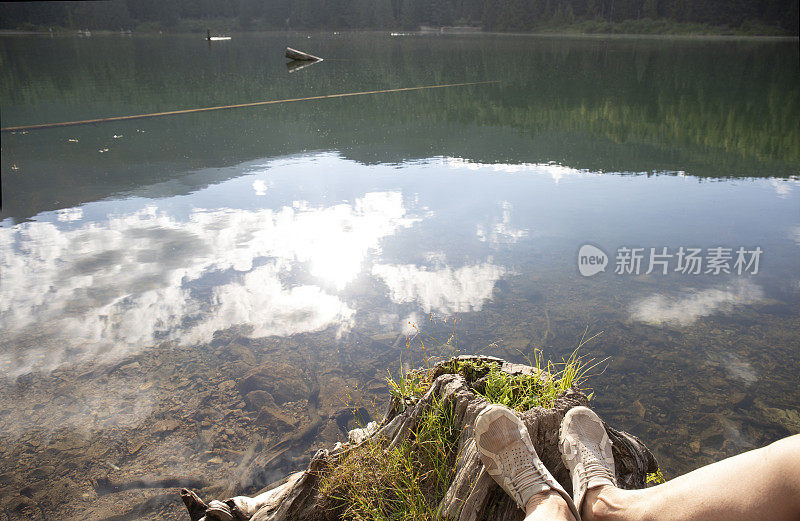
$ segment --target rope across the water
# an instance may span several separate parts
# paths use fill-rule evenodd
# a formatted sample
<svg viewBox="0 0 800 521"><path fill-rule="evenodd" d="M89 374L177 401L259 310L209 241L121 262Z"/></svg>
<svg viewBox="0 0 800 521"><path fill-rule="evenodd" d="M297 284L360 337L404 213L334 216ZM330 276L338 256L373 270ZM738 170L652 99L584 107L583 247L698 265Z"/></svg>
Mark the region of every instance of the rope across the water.
<svg viewBox="0 0 800 521"><path fill-rule="evenodd" d="M365 95L441 88L499 83L499 81L483 81L479 82L470 82L434 85L356 92L324 95L299 98L263 101L231 105L187 109L145 114L110 117L76 121L39 124L7 127L3 127L0 131L4 132L30 130L71 126L138 119L220 110L251 107L292 102L337 98Z"/></svg>

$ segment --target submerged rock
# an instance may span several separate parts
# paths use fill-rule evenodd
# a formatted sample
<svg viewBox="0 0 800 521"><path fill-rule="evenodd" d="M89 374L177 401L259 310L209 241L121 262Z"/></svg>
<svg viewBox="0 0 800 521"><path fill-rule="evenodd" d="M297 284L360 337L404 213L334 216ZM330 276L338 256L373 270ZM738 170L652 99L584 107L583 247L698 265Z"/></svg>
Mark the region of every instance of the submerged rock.
<svg viewBox="0 0 800 521"><path fill-rule="evenodd" d="M237 384L240 395L245 396L254 391L267 391L278 404L307 398L309 394L309 386L297 368L287 364L277 363L266 363L249 370Z"/></svg>
<svg viewBox="0 0 800 521"><path fill-rule="evenodd" d="M179 428L180 424L177 420L173 419L168 419L164 420L158 421L151 427L150 432L153 434L160 434L162 435L174 431Z"/></svg>
<svg viewBox="0 0 800 521"><path fill-rule="evenodd" d="M259 410L263 407L269 406L270 407L276 407L275 400L271 394L262 390L248 392L245 398L245 402L248 409L255 410Z"/></svg>
<svg viewBox="0 0 800 521"><path fill-rule="evenodd" d="M295 427L296 423L294 419L280 411L276 406L266 405L260 408L256 421L259 426L265 427L271 431L282 432L287 431Z"/></svg>

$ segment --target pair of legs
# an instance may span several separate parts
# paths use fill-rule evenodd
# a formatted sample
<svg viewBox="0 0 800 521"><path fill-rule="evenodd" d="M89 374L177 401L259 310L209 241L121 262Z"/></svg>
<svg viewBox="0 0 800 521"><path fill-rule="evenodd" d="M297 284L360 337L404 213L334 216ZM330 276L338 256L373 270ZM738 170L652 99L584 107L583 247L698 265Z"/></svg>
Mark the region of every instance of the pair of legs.
<svg viewBox="0 0 800 521"><path fill-rule="evenodd" d="M610 442L604 447L604 434L590 428L603 425L593 412L585 408L576 408L578 420L567 426L568 413L560 433L562 451L565 455L565 462L572 472L573 486L577 491L583 485L585 492L576 496L573 506L559 487L537 492L525 501L526 521L578 521L574 513L578 511L582 521L608 520L635 521L800 521L800 435L791 436L763 448L750 451L701 468L655 487L639 490L624 490L616 487L615 483L599 483L614 475L613 460L610 456ZM485 451L478 446L487 469L497 465L497 456L485 459ZM503 488L513 487L513 482L502 475L493 474ZM515 472L516 464L506 464L503 470L506 474ZM586 428L588 419L593 417L597 423ZM569 448L569 442L577 443L578 449ZM524 487L530 480L516 480ZM530 458L539 461L534 450ZM511 494L519 497L518 490L512 490ZM476 439L480 432L476 423ZM500 458L509 456L499 453ZM527 430L520 437L527 436Z"/></svg>

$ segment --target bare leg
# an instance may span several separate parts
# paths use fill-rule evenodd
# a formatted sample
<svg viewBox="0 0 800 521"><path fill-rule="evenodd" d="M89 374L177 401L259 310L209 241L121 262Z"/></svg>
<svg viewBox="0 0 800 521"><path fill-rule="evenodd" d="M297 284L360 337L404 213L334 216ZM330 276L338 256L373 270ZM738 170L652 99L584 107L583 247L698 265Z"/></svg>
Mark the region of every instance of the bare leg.
<svg viewBox="0 0 800 521"><path fill-rule="evenodd" d="M576 521L563 497L558 493L552 490L535 495L530 499L525 508L526 516L524 521Z"/></svg>
<svg viewBox="0 0 800 521"><path fill-rule="evenodd" d="M698 469L656 487L640 490L623 490L608 485L587 491L581 514L584 521L605 520L640 521L800 521L800 434L776 442L766 447L747 452Z"/></svg>

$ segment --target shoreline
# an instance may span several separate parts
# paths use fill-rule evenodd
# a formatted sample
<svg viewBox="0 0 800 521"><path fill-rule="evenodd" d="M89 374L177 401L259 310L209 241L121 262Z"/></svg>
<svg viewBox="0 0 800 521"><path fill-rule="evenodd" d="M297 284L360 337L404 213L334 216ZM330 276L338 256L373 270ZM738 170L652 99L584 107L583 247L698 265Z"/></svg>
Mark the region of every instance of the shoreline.
<svg viewBox="0 0 800 521"><path fill-rule="evenodd" d="M219 31L211 31L231 35L250 35L283 33L306 34L331 34L335 35L357 33L383 33L394 36L436 36L440 37L457 36L503 36L569 38L587 38L672 39L749 40L778 41L800 41L800 35L776 34L754 34L738 33L734 31L718 32L693 31L681 32L616 32L584 31L566 28L525 31L459 30L450 28L443 31L388 29L343 29L339 30L329 29L280 29L248 30L237 28L223 29ZM175 36L202 35L205 39L205 30L187 29L175 30L153 29L135 29L130 32L121 32L117 30L91 30L91 36L81 35L77 29L58 28L52 31L40 30L0 29L0 36L38 36L61 37L70 36L82 38L89 38L93 36Z"/></svg>

